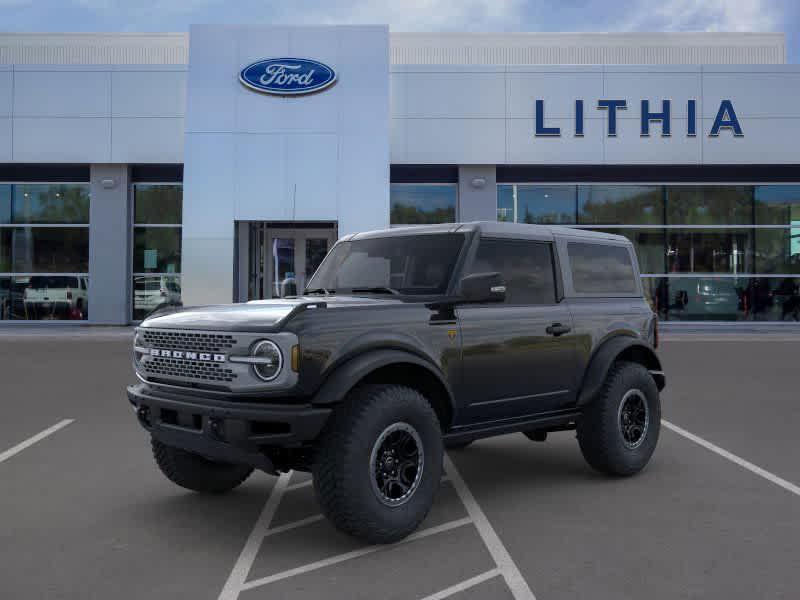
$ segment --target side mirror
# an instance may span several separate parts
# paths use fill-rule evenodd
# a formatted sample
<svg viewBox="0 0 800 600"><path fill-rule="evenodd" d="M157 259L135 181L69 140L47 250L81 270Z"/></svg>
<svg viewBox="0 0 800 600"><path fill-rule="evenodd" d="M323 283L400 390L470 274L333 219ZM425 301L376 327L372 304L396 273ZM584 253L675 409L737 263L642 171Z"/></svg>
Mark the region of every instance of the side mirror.
<svg viewBox="0 0 800 600"><path fill-rule="evenodd" d="M462 278L460 282L460 298L462 302L480 303L487 302L501 302L505 300L506 292L506 284L499 272L488 272L468 275Z"/></svg>

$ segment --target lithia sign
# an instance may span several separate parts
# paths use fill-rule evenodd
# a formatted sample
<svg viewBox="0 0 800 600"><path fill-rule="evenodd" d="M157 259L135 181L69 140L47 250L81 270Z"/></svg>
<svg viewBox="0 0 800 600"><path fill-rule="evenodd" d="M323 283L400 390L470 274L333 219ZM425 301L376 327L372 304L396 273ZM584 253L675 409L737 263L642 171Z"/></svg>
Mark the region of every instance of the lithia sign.
<svg viewBox="0 0 800 600"><path fill-rule="evenodd" d="M661 137L670 137L672 132L671 125L671 100L662 100L661 111L651 112L649 100L641 100L640 119L640 137L649 137L652 123L660 123ZM731 100L726 99L721 102L712 125L708 133L709 137L718 137L721 131L730 131L736 138L744 135ZM595 109L607 112L607 137L617 137L617 112L629 108L625 99L615 100L599 99ZM544 100L538 98L535 102L535 137L561 137L561 127L546 126ZM694 138L697 134L697 100L689 99L686 106L687 122L685 136ZM575 102L574 136L581 138L584 134L584 101L578 98Z"/></svg>

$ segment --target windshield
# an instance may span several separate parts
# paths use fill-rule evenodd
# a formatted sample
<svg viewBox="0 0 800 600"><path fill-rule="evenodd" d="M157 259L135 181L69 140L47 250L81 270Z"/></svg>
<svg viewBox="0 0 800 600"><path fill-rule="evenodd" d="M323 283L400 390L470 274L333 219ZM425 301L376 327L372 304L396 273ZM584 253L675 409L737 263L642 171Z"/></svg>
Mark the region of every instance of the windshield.
<svg viewBox="0 0 800 600"><path fill-rule="evenodd" d="M406 235L348 241L337 244L323 262L307 286L307 290L341 294L354 292L393 293L408 295L437 295L445 293L459 253L466 236L460 233L448 234Z"/></svg>

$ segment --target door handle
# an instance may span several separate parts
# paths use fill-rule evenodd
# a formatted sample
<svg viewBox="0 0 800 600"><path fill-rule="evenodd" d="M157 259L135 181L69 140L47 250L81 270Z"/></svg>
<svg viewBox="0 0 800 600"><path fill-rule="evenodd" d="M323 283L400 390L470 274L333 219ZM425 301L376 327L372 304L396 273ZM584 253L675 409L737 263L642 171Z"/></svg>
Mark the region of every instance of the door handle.
<svg viewBox="0 0 800 600"><path fill-rule="evenodd" d="M553 336L557 337L561 335L565 334L571 331L571 327L560 323L554 323L546 328L546 333Z"/></svg>

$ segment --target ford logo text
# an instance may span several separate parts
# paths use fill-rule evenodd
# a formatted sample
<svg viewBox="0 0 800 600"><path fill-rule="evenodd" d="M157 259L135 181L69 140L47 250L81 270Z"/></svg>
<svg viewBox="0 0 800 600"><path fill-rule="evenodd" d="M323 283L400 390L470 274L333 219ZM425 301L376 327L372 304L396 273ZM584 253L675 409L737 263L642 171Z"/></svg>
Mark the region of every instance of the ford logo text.
<svg viewBox="0 0 800 600"><path fill-rule="evenodd" d="M242 69L239 75L240 81L246 86L257 91L277 95L299 95L312 93L325 89L336 82L336 74L333 69L322 63L310 59L288 58L263 59L251 64Z"/></svg>

